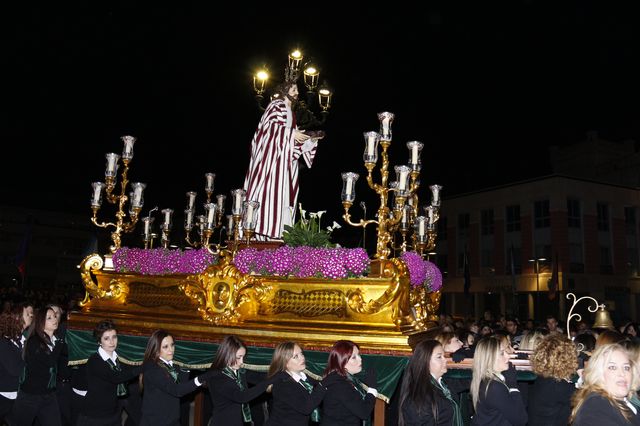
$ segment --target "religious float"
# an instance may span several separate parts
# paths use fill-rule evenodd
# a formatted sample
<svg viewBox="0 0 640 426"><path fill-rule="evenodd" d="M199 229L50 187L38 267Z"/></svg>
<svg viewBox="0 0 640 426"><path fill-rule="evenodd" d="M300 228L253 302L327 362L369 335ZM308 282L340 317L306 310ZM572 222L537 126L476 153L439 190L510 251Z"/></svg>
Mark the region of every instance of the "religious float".
<svg viewBox="0 0 640 426"><path fill-rule="evenodd" d="M245 199L245 190L232 190L231 215L225 216L225 195L218 195L212 203L215 174L206 173L204 215L195 215L195 192L188 192L184 223L187 250L170 250L169 243L174 211L170 209L161 210L160 239L162 247L152 248L155 237L152 215L141 217L145 184L138 182L129 183L128 172L133 156L134 137L123 136L123 154L108 153L104 182L94 182L91 203L93 224L112 231L110 253L88 255L79 267L86 294L81 311L72 314L69 321L69 341L72 363L82 363L96 348L90 332L99 320L110 318L118 324L121 343L118 350L126 361L140 363L148 335L157 328L167 328L177 340L177 360L192 368L206 368L211 363L218 341L231 333L242 338L251 347L246 361L248 368L265 368L270 360L272 348L279 342L293 340L304 345L310 373L321 374L329 348L339 339L349 339L359 344L367 365L378 370L380 398L388 402L411 352L408 337L435 327L440 300L441 275L437 267L422 257L434 249L440 202L440 185L431 185L431 202L423 208L419 201L422 142L408 141L409 165L395 166L397 181L389 182L389 151L393 113L379 113L380 132L365 132L364 162L367 184L378 195L380 202L376 219L354 221L349 211L354 202L358 173L342 172L343 186L341 195L345 222L356 227L377 226L376 254L371 259L364 249L334 248L329 239L332 226L322 230L320 223L322 212L307 214L302 209L295 225L287 228L283 236L284 244L258 243L253 238L259 203ZM143 248L122 247L122 235L133 231L139 221L142 226ZM98 217L104 199L116 206L115 221L101 221ZM375 183L373 173L380 156L380 181Z"/></svg>

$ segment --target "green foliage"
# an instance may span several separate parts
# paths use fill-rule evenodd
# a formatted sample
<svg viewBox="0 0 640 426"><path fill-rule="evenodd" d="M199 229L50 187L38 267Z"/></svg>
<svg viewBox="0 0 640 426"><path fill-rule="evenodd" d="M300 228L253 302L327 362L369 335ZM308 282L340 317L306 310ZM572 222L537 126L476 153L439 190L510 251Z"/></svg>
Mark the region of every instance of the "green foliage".
<svg viewBox="0 0 640 426"><path fill-rule="evenodd" d="M306 213L300 205L300 218L293 226L285 225L282 237L286 245L293 247L305 246L314 247L323 247L330 248L336 246L331 241L331 232L341 225L334 222L333 226L322 230L320 224L320 219L324 211L309 213L309 218L306 217Z"/></svg>

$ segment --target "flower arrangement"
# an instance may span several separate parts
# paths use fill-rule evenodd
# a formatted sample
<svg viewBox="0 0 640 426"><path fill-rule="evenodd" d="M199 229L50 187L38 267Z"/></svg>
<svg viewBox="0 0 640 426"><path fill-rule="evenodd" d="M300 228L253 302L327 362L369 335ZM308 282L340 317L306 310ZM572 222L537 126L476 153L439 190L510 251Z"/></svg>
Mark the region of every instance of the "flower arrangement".
<svg viewBox="0 0 640 426"><path fill-rule="evenodd" d="M424 285L429 291L434 292L440 290L442 286L442 275L438 267L433 263L429 261L423 260L421 256L415 252L406 252L401 255L401 260L403 260L408 267L410 278L410 285L414 288Z"/></svg>
<svg viewBox="0 0 640 426"><path fill-rule="evenodd" d="M282 238L287 246L296 247L304 246L313 247L336 247L330 242L331 233L336 229L342 227L335 220L332 225L322 229L320 223L322 215L327 211L310 212L307 219L306 211L302 209L302 205L299 203L300 218L293 226L285 225ZM293 207L290 215L293 217Z"/></svg>
<svg viewBox="0 0 640 426"><path fill-rule="evenodd" d="M344 248L311 247L307 246L293 247L285 245L275 249L258 250L250 247L239 251L234 258L233 262L240 272L245 274L252 273L268 275L291 276L301 278L315 277L319 278L340 279L365 275L368 271L370 264L370 260L365 250L361 248L350 249Z"/></svg>
<svg viewBox="0 0 640 426"><path fill-rule="evenodd" d="M191 250L170 250L162 248L152 249L148 249L130 248L122 247L113 254L113 261L114 269L118 272L132 272L147 275L190 274L201 273L209 266L217 262L216 256L210 253L207 249Z"/></svg>

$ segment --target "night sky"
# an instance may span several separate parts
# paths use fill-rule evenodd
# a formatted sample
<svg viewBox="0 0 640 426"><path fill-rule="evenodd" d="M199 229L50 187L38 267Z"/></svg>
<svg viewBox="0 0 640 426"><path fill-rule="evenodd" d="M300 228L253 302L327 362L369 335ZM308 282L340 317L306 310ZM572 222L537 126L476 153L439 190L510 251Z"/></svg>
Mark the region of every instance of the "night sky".
<svg viewBox="0 0 640 426"><path fill-rule="evenodd" d="M352 13L315 3L317 9L284 9L271 3L258 8L177 2L172 5L98 2L72 7L55 2L44 6L26 5L5 20L11 36L4 55L5 83L3 93L9 127L3 142L2 203L89 214L90 182L104 179L104 153L122 151L121 135L129 134L138 138L129 178L147 183L145 211L154 206L184 210L186 190L196 190L202 198L205 172L216 172L216 194L241 187L249 160L249 145L259 117L251 87L251 75L259 65L268 64L273 73L280 74L289 51L296 46L314 58L321 68L321 76L335 91L326 131L312 169L302 171L300 200L307 210L329 210L330 219L338 219L342 171L354 171L362 175L357 187L358 200L366 199L371 212L378 207L364 181L362 132L378 129L377 112L390 111L396 114L391 152L392 166L407 162L406 141L417 140L424 142L422 185L440 183L445 196L550 173L548 146L578 143L592 129L608 140L640 139L638 15L616 2L545 2L516 0L505 2L410 2L411 6L389 6Z"/></svg>

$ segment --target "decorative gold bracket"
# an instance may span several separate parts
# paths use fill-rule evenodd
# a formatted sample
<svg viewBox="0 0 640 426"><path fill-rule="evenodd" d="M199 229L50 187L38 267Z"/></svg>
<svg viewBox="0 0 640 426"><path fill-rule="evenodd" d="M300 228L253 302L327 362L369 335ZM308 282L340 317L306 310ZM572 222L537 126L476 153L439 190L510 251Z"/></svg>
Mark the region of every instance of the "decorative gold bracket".
<svg viewBox="0 0 640 426"><path fill-rule="evenodd" d="M104 261L100 255L94 253L86 257L79 266L81 270L81 278L85 287L85 298L78 304L83 307L93 298L97 298L109 300L119 300L124 302L129 292L129 286L124 280L118 279L110 279L109 290L102 289L95 283L92 275L92 271L100 270L104 265Z"/></svg>

